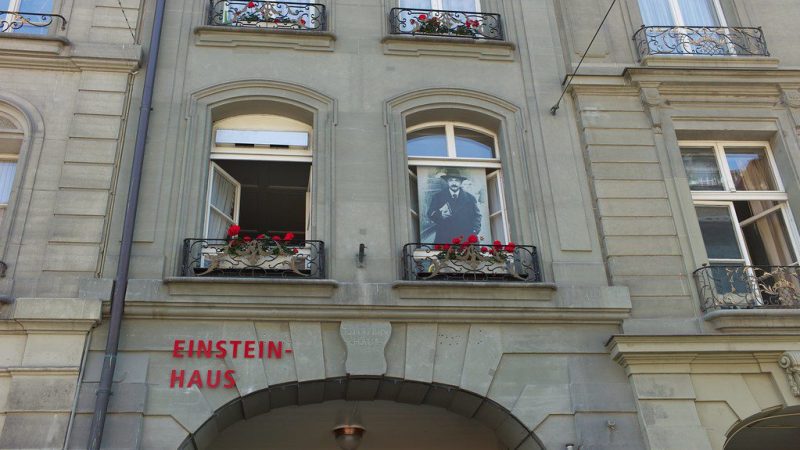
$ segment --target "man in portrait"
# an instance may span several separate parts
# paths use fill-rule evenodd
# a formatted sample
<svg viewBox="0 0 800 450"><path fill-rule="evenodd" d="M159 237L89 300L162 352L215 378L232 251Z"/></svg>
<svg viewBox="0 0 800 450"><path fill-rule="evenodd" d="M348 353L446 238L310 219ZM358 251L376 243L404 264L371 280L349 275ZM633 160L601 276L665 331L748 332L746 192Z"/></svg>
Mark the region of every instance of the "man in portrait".
<svg viewBox="0 0 800 450"><path fill-rule="evenodd" d="M428 218L434 223L434 243L447 243L456 237L466 237L472 234L479 235L481 228L481 214L476 198L462 187L467 178L456 168L446 168L438 175L446 182L446 187L432 196L427 209Z"/></svg>

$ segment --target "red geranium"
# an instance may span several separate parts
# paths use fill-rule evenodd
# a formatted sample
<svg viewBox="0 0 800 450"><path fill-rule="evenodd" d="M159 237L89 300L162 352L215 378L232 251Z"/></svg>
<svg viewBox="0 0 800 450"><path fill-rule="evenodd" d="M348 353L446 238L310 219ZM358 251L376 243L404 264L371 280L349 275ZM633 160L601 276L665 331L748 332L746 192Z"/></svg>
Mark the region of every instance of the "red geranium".
<svg viewBox="0 0 800 450"><path fill-rule="evenodd" d="M441 251L443 247L442 246L441 244L435 244L434 246L434 250L439 251Z"/></svg>
<svg viewBox="0 0 800 450"><path fill-rule="evenodd" d="M493 243L493 246L495 250L499 250L502 248L502 244L501 241L497 240L496 239Z"/></svg>
<svg viewBox="0 0 800 450"><path fill-rule="evenodd" d="M277 241L281 241L281 237L279 235L275 235L272 237L272 241L273 240L277 242Z"/></svg>
<svg viewBox="0 0 800 450"><path fill-rule="evenodd" d="M254 8L256 5L254 1L250 1L247 5L247 8Z"/></svg>
<svg viewBox="0 0 800 450"><path fill-rule="evenodd" d="M423 21L427 20L427 16L424 14L422 14L418 16L418 19L422 21Z"/></svg>
<svg viewBox="0 0 800 450"><path fill-rule="evenodd" d="M482 246L484 247L481 247L481 251L482 253L486 253L490 251L489 250L486 246Z"/></svg>
<svg viewBox="0 0 800 450"><path fill-rule="evenodd" d="M307 23L306 22L305 20L301 18L299 21L300 25L304 25L303 26Z"/></svg>
<svg viewBox="0 0 800 450"><path fill-rule="evenodd" d="M292 250L294 254L296 254L300 251L296 248L293 248Z"/></svg>
<svg viewBox="0 0 800 450"><path fill-rule="evenodd" d="M461 239L462 238L456 237L451 240L452 244L456 245L461 243Z"/></svg>
<svg viewBox="0 0 800 450"><path fill-rule="evenodd" d="M283 240L288 241L289 241L293 240L295 236L292 232L287 232L289 233L286 233L283 239Z"/></svg>
<svg viewBox="0 0 800 450"><path fill-rule="evenodd" d="M260 234L255 238L258 239L264 239L266 238L265 234Z"/></svg>
<svg viewBox="0 0 800 450"><path fill-rule="evenodd" d="M241 229L237 224L232 224L229 228L227 233L229 237L233 237L238 235Z"/></svg>
<svg viewBox="0 0 800 450"><path fill-rule="evenodd" d="M244 242L248 242L252 241L252 237L250 236L244 236L243 239Z"/></svg>
<svg viewBox="0 0 800 450"><path fill-rule="evenodd" d="M509 253L513 253L515 251L516 245L515 243L511 242L510 242L505 246L504 250Z"/></svg>
<svg viewBox="0 0 800 450"><path fill-rule="evenodd" d="M478 242L478 236L474 234L470 234L468 237L467 242L470 244L474 244Z"/></svg>
<svg viewBox="0 0 800 450"><path fill-rule="evenodd" d="M444 244L442 247L442 248L444 251L448 251L450 248L450 244Z"/></svg>

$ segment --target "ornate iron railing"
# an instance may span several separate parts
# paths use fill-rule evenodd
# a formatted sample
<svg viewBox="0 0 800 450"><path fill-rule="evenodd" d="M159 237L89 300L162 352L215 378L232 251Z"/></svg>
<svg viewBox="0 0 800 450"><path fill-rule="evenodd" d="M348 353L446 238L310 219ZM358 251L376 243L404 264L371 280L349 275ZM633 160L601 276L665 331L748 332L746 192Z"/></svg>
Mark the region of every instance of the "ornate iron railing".
<svg viewBox="0 0 800 450"><path fill-rule="evenodd" d="M403 259L404 279L409 280L499 281L520 282L541 282L541 277L536 246L517 245L512 247L477 244L438 244L408 243L403 248Z"/></svg>
<svg viewBox="0 0 800 450"><path fill-rule="evenodd" d="M220 1L210 0L209 19L209 25L261 28L270 28L315 31L324 31L326 27L326 11L324 5L313 3L301 3L266 1Z"/></svg>
<svg viewBox="0 0 800 450"><path fill-rule="evenodd" d="M37 34L45 33L48 28L53 24L56 19L60 20L61 24L60 30L66 29L67 20L61 15L55 14L20 12L0 10L0 32L29 32Z"/></svg>
<svg viewBox="0 0 800 450"><path fill-rule="evenodd" d="M325 255L323 242L310 240L302 241L297 240L287 241L268 239L245 240L205 239L185 239L184 243L181 274L188 277L261 277L284 278L325 278Z"/></svg>
<svg viewBox="0 0 800 450"><path fill-rule="evenodd" d="M694 272L694 277L697 284L704 312L719 309L793 308L800 308L800 266L752 266L730 265L705 265Z"/></svg>
<svg viewBox="0 0 800 450"><path fill-rule="evenodd" d="M633 36L640 59L650 55L699 55L722 56L769 56L765 39L761 28L743 27L686 26L643 26Z"/></svg>
<svg viewBox="0 0 800 450"><path fill-rule="evenodd" d="M500 14L457 11L404 8L392 8L389 14L390 33L395 34L426 35L479 39L500 40L504 39Z"/></svg>

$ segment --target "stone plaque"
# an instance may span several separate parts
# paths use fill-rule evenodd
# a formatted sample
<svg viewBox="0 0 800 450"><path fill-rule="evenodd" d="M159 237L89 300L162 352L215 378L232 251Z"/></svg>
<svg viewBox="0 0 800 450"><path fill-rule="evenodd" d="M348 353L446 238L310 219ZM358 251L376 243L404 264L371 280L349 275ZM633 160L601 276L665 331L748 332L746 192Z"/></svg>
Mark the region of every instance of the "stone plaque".
<svg viewBox="0 0 800 450"><path fill-rule="evenodd" d="M374 321L342 321L340 327L340 333L347 349L347 356L345 365L346 371L349 375L384 375L387 369L387 365L384 350L391 334L391 326L390 322Z"/></svg>

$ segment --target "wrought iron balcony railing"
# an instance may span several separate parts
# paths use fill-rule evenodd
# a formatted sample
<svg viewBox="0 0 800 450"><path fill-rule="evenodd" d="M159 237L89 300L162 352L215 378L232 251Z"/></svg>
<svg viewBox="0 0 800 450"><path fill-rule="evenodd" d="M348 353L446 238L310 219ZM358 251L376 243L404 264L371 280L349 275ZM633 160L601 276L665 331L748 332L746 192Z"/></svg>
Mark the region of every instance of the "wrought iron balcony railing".
<svg viewBox="0 0 800 450"><path fill-rule="evenodd" d="M395 34L424 35L495 40L504 40L500 14L441 10L405 8L394 8L390 10L389 17L390 33Z"/></svg>
<svg viewBox="0 0 800 450"><path fill-rule="evenodd" d="M313 3L301 3L266 1L228 1L210 0L209 25L257 28L269 28L314 31L326 31L326 11L324 5Z"/></svg>
<svg viewBox="0 0 800 450"><path fill-rule="evenodd" d="M634 38L640 59L650 55L695 55L718 56L769 56L765 39L761 28L701 26L643 26L634 34Z"/></svg>
<svg viewBox="0 0 800 450"><path fill-rule="evenodd" d="M536 247L523 245L497 246L478 244L436 244L410 243L403 246L403 260L404 276L406 280L459 281L497 281L520 282L540 282L541 278Z"/></svg>
<svg viewBox="0 0 800 450"><path fill-rule="evenodd" d="M181 274L188 277L236 277L269 278L325 278L325 262L324 245L323 241L301 240L284 241L266 238L249 240L203 239L185 239L184 243Z"/></svg>
<svg viewBox="0 0 800 450"><path fill-rule="evenodd" d="M32 34L46 34L48 29L57 19L61 24L60 30L65 30L67 22L63 15L39 13L20 12L0 10L0 33L5 32L14 32Z"/></svg>
<svg viewBox="0 0 800 450"><path fill-rule="evenodd" d="M731 265L705 265L694 272L694 277L698 287L704 312L719 309L796 308L800 308L800 266L753 266Z"/></svg>

